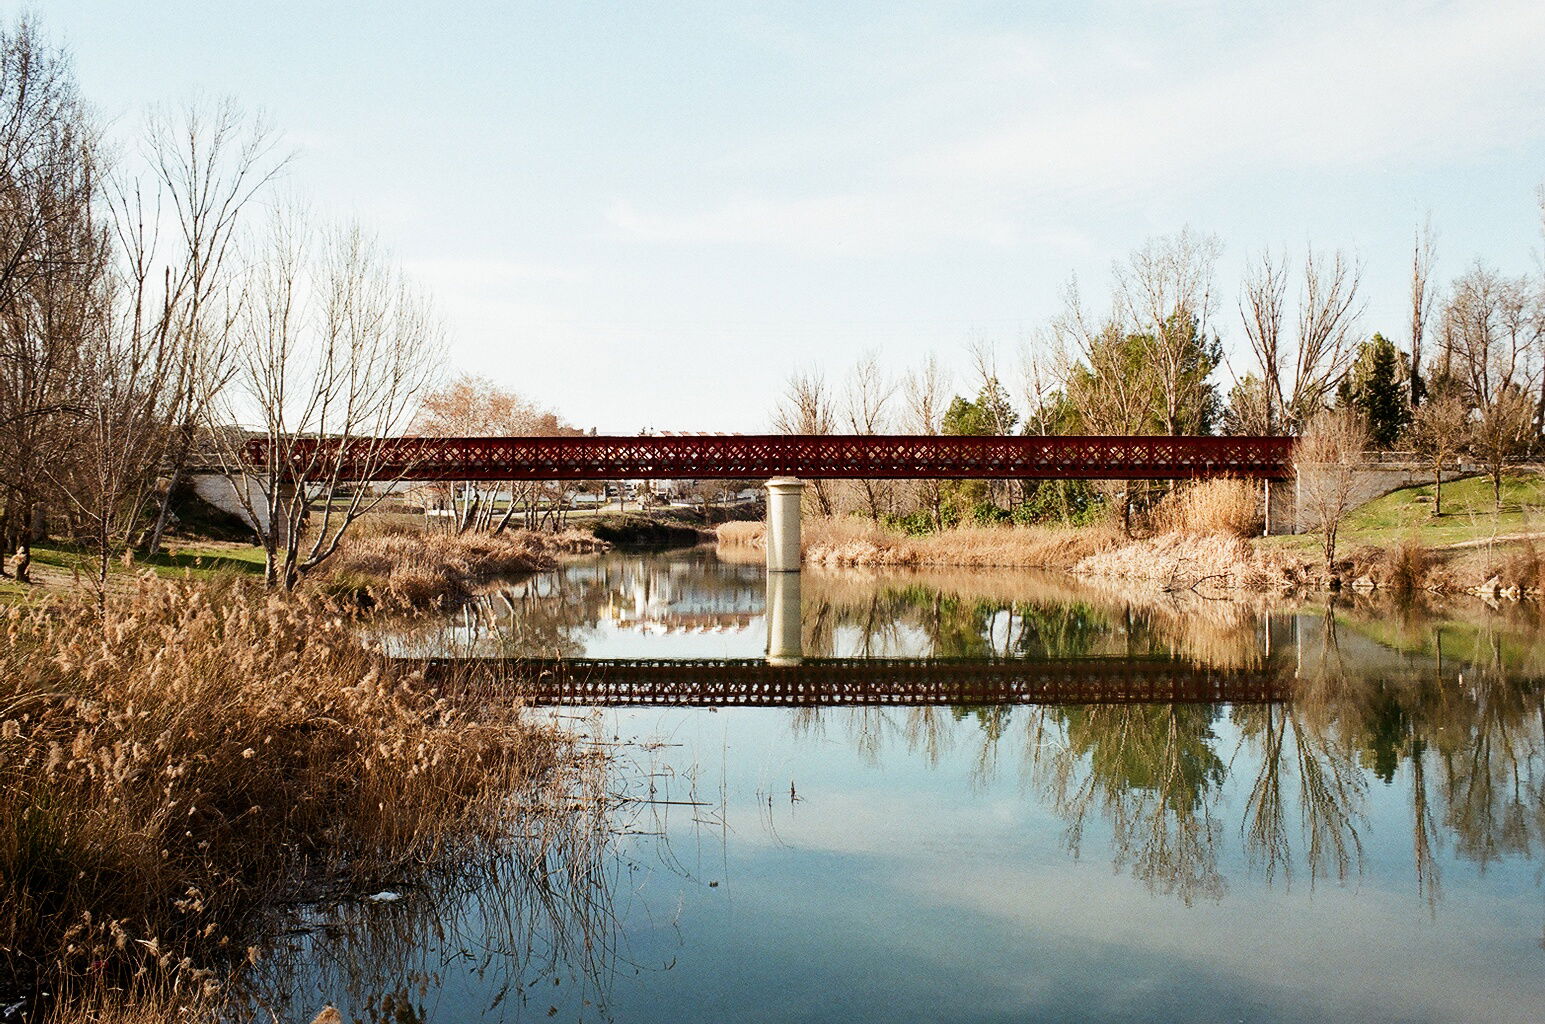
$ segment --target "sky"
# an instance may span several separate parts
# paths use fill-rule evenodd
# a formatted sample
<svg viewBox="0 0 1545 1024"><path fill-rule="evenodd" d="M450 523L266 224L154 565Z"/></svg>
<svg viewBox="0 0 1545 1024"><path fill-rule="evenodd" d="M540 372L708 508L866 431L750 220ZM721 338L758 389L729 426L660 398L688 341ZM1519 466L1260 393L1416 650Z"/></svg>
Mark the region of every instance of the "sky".
<svg viewBox="0 0 1545 1024"><path fill-rule="evenodd" d="M8 19L25 10L73 54L83 90L120 136L133 136L148 106L227 95L270 116L296 152L284 188L306 195L319 213L360 218L435 295L449 331L451 371L481 374L600 432L764 430L789 373L813 368L836 380L869 351L899 376L934 352L969 393L969 344L996 346L1009 379L1023 347L1039 345L1074 276L1087 302L1108 294L1112 264L1152 237L1191 228L1221 241L1219 327L1232 373L1249 369L1235 298L1242 265L1261 250L1341 249L1363 262L1364 327L1403 342L1412 231L1429 215L1438 238L1438 277L1449 281L1479 259L1509 274L1539 270L1541 237L1536 191L1545 174L1545 4L1528 1L1256 4L1173 0L1065 3L491 2L248 2L197 0L0 0Z"/></svg>

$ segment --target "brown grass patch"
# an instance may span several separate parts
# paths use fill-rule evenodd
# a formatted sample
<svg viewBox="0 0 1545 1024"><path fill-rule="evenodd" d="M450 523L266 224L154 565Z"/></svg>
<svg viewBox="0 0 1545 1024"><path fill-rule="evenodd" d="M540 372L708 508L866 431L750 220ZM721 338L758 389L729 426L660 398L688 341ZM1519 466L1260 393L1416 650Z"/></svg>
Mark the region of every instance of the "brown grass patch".
<svg viewBox="0 0 1545 1024"><path fill-rule="evenodd" d="M1215 478L1179 484L1147 513L1150 528L1156 533L1220 534L1243 538L1260 535L1264 522L1259 484L1237 479Z"/></svg>
<svg viewBox="0 0 1545 1024"><path fill-rule="evenodd" d="M1021 527L963 527L921 536L905 535L860 519L806 519L802 525L802 551L806 564L826 566L919 566L1068 568L1086 556L1114 544L1119 536L1113 529L1102 527L1063 528ZM760 523L735 523L721 525L718 534L721 545L746 551L763 549L765 526Z"/></svg>
<svg viewBox="0 0 1545 1024"><path fill-rule="evenodd" d="M0 985L44 984L58 995L49 1019L90 1019L111 1000L131 1000L121 1019L146 1019L157 1000L196 1010L208 1005L241 970L279 901L424 870L495 842L507 827L510 795L548 776L562 741L557 733L529 726L510 702L466 693L452 701L365 651L346 611L317 595L276 596L240 586L144 581L133 594L5 613L0 625Z"/></svg>
<svg viewBox="0 0 1545 1024"><path fill-rule="evenodd" d="M1493 560L1489 567L1488 581L1495 579L1502 590L1516 590L1521 593L1537 593L1545 591L1545 560L1533 541L1525 541L1504 549L1500 557Z"/></svg>
<svg viewBox="0 0 1545 1024"><path fill-rule="evenodd" d="M1379 588L1405 593L1428 590L1436 591L1450 589L1453 585L1452 575L1434 551L1414 538L1405 538L1390 547L1362 546L1355 550L1340 566L1344 583L1355 586L1370 583Z"/></svg>
<svg viewBox="0 0 1545 1024"><path fill-rule="evenodd" d="M476 533L456 534L432 532L400 525L381 525L346 538L340 551L326 564L322 587L334 595L367 594L377 602L396 607L421 608L465 599L479 585L493 579L554 568L562 556L606 550L611 545L577 529L559 534L519 530L496 534Z"/></svg>
<svg viewBox="0 0 1545 1024"><path fill-rule="evenodd" d="M716 529L717 544L729 546L746 546L762 548L765 542L765 523L760 521L736 521L720 524Z"/></svg>
<svg viewBox="0 0 1545 1024"><path fill-rule="evenodd" d="M1282 553L1260 549L1238 536L1167 533L1114 546L1086 557L1072 568L1079 576L1120 578L1152 581L1169 590L1190 589L1203 586L1228 589L1261 589L1286 588L1304 584L1308 579L1305 563Z"/></svg>

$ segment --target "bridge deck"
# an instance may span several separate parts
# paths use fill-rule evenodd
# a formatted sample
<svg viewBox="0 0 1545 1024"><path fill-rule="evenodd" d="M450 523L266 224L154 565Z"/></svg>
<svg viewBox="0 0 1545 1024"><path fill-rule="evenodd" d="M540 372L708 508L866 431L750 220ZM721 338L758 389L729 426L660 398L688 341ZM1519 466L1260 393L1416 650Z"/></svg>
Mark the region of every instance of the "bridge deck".
<svg viewBox="0 0 1545 1024"><path fill-rule="evenodd" d="M773 665L759 659L648 660L550 659L401 659L397 664L422 671L430 682L443 685L469 680L494 683L535 704L597 706L671 705L678 706L989 705L994 704L1116 703L1258 703L1289 700L1290 682L1277 667L1211 668L1165 659L1082 658L1054 660L945 661L928 659L808 659L797 665Z"/></svg>
<svg viewBox="0 0 1545 1024"><path fill-rule="evenodd" d="M1290 475L1292 437L1143 436L983 437L900 435L683 435L679 436L411 438L295 441L290 447L291 473L302 478L333 477L356 480L492 480L761 479L778 476L867 479L994 478L1037 479L1173 479L1214 476L1284 479ZM255 468L268 466L267 441L255 440L247 444L246 461Z"/></svg>

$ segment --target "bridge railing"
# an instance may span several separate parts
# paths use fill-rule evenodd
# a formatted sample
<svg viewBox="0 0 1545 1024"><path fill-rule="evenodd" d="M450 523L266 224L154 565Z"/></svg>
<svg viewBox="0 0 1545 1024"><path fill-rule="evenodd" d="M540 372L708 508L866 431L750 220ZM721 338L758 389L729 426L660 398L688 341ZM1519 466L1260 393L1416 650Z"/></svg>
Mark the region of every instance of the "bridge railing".
<svg viewBox="0 0 1545 1024"><path fill-rule="evenodd" d="M1028 479L1176 479L1219 476L1284 479L1291 475L1292 437L1127 436L736 435L675 435L669 436L539 437L410 437L380 440L319 438L293 441L286 448L295 464L323 468L335 479L474 480L758 479L780 476L859 479L997 478ZM249 442L246 456L253 466L268 465L266 440Z"/></svg>

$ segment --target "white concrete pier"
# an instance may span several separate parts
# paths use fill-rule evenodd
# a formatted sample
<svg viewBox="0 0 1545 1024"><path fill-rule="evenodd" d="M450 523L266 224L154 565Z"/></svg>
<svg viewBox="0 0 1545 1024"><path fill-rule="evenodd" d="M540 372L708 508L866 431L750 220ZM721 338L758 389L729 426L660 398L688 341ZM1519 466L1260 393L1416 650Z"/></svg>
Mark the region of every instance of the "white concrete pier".
<svg viewBox="0 0 1545 1024"><path fill-rule="evenodd" d="M767 481L767 520L765 538L766 565L768 573L799 572L801 559L801 541L800 516L803 481L792 477L778 477Z"/></svg>
<svg viewBox="0 0 1545 1024"><path fill-rule="evenodd" d="M769 572L766 577L767 663L776 666L801 664L802 656L801 575L797 572Z"/></svg>

